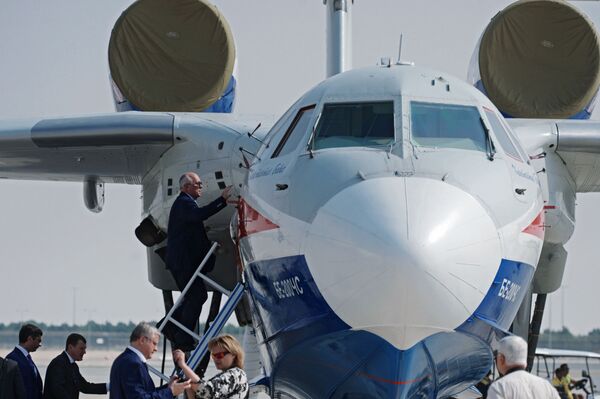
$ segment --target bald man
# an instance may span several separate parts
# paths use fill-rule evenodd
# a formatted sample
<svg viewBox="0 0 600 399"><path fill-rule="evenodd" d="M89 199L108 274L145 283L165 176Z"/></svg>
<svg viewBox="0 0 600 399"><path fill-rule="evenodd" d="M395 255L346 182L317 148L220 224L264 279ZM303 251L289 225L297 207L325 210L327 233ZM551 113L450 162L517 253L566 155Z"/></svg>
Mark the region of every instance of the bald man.
<svg viewBox="0 0 600 399"><path fill-rule="evenodd" d="M203 222L226 207L231 187L225 188L220 197L203 207L199 207L195 200L202 195L202 182L198 175L192 172L187 172L179 178L180 193L172 206L169 217L168 228L167 256L166 263L174 278L179 289L183 290L199 265L207 254L212 244L207 236ZM173 314L174 318L191 330L195 328L203 305L208 297L206 287L201 279L197 278L191 286L181 304ZM163 330L164 335L173 342L175 347L187 351L193 349L194 339L169 322ZM215 262L214 253L203 267L203 273L208 273L213 269Z"/></svg>

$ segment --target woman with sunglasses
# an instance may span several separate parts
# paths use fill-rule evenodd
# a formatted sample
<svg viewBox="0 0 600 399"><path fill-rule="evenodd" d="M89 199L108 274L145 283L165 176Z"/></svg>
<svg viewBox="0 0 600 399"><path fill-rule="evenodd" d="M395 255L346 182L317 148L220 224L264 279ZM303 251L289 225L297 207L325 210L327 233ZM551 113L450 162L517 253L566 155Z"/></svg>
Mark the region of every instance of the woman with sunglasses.
<svg viewBox="0 0 600 399"><path fill-rule="evenodd" d="M202 381L196 373L186 364L184 353L180 350L173 351L173 360L182 370L186 376L191 380L192 388L186 391L188 398L217 399L223 398L236 399L245 399L248 394L248 384L246 375L243 369L244 354L240 344L233 336L227 334L216 337L209 341L208 346L209 351L217 369L221 372L207 381Z"/></svg>

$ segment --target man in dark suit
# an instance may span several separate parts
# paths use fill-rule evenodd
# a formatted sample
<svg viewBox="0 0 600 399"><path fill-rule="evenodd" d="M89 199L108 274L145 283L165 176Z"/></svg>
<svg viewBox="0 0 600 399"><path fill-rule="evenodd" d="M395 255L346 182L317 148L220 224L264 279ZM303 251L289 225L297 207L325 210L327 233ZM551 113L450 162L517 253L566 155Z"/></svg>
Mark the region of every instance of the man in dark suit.
<svg viewBox="0 0 600 399"><path fill-rule="evenodd" d="M166 261L167 267L171 272L179 289L183 290L198 267L208 252L212 244L207 236L203 221L225 208L230 194L231 186L224 189L221 196L204 207L199 207L195 200L202 195L202 182L197 174L188 172L179 179L180 193L171 208L168 225L167 257ZM174 318L191 330L194 330L204 303L208 297L206 287L201 279L197 278L178 307L173 314ZM169 322L163 330L166 337L173 342L175 346L185 351L193 349L194 339ZM214 253L203 267L204 274L210 272L214 266L215 258Z"/></svg>
<svg viewBox="0 0 600 399"><path fill-rule="evenodd" d="M107 384L103 383L99 384L89 382L83 378L76 363L77 361L81 361L86 352L87 344L85 339L81 334L72 333L67 338L65 351L53 359L48 366L46 373L44 392L44 399L78 399L80 392L88 394L107 394Z"/></svg>
<svg viewBox="0 0 600 399"><path fill-rule="evenodd" d="M190 381L180 382L174 378L166 385L156 388L152 379L149 374L146 362L157 349L160 334L156 328L146 323L139 323L130 335L130 344L123 353L118 356L113 363L110 373L110 399L117 399L170 399L183 393L185 389L190 387Z"/></svg>
<svg viewBox="0 0 600 399"><path fill-rule="evenodd" d="M43 383L38 369L30 355L31 352L35 352L41 345L43 332L40 328L32 324L24 324L19 331L19 343L12 352L5 357L14 361L18 364L25 388L27 399L42 399L42 395Z"/></svg>
<svg viewBox="0 0 600 399"><path fill-rule="evenodd" d="M8 359L4 359L0 356L0 398L21 399L26 399L26 393L25 389L18 365L15 361Z"/></svg>

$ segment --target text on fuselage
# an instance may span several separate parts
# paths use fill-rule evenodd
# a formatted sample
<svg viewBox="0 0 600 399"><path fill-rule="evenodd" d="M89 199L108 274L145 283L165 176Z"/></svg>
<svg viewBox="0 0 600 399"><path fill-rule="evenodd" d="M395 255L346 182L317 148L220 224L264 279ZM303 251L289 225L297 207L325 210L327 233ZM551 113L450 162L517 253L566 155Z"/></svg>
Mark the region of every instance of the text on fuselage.
<svg viewBox="0 0 600 399"><path fill-rule="evenodd" d="M293 277L277 281L273 281L273 286L277 295L279 299L283 299L303 295L303 289L300 283L300 279L297 275Z"/></svg>
<svg viewBox="0 0 600 399"><path fill-rule="evenodd" d="M520 285L509 280L505 278L501 284L498 295L500 297L507 301L514 302L521 287Z"/></svg>

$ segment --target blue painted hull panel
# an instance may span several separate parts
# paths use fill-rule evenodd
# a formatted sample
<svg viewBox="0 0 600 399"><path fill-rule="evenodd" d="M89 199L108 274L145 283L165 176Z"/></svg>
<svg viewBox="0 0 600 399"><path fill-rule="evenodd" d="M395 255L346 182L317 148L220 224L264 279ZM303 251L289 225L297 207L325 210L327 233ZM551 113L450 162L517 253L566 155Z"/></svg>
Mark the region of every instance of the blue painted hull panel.
<svg viewBox="0 0 600 399"><path fill-rule="evenodd" d="M307 266L305 257L300 255L251 263L245 270L258 332L271 358L272 368L271 380L272 392L299 398L437 398L459 392L478 382L490 370L493 359L489 343L505 335L526 293L534 272L533 266L503 259L490 288L475 313L454 331L434 334L407 350L399 350L383 339L367 331L353 330L336 315L321 295Z"/></svg>
<svg viewBox="0 0 600 399"><path fill-rule="evenodd" d="M400 351L378 336L365 331L346 330L319 337L296 346L280 359L272 375L274 393L286 393L294 397L309 398L340 398L345 397L368 398L436 398L465 389L479 381L491 367L492 355L487 344L478 338L457 332L441 333L429 337L408 350Z"/></svg>

